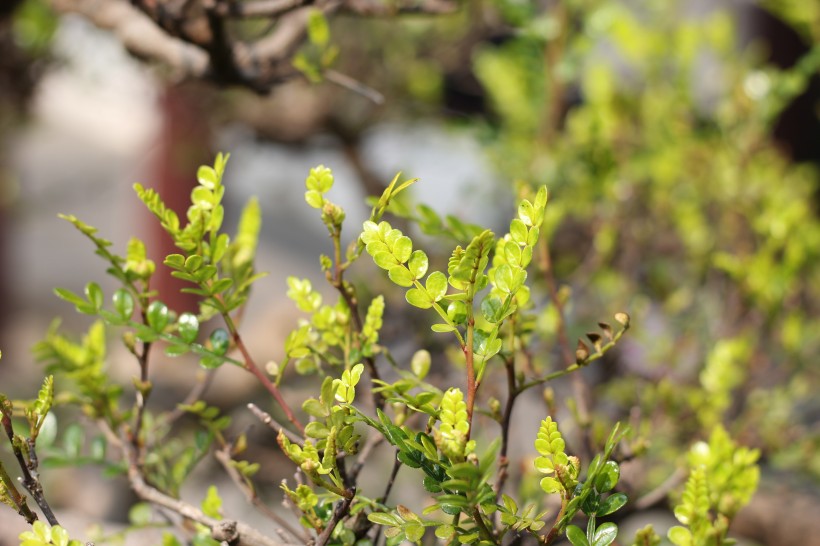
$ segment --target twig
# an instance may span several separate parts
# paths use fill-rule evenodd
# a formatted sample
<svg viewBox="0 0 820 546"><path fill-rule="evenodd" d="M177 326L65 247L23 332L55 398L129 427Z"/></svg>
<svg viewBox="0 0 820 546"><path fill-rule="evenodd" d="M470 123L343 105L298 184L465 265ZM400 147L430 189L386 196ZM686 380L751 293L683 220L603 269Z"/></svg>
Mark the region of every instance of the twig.
<svg viewBox="0 0 820 546"><path fill-rule="evenodd" d="M148 398L150 394L151 387L148 380L149 370L149 358L152 342L142 342L142 349L139 353L133 352L137 359L140 370L140 379L136 389L135 400L135 417L132 431L130 433L130 441L137 455L137 459L141 465L143 446L140 436ZM141 311L141 317L143 324L148 324L146 309L143 307Z"/></svg>
<svg viewBox="0 0 820 546"><path fill-rule="evenodd" d="M371 434L368 438L360 452L356 462L351 470L350 476L354 484L361 470L363 469L367 459L374 448L381 444L385 440L384 436L373 434Z"/></svg>
<svg viewBox="0 0 820 546"><path fill-rule="evenodd" d="M348 490L349 495L347 495L337 502L332 517L324 529L317 539L316 546L324 546L331 537L333 531L338 523L347 513L355 495L356 489L354 487Z"/></svg>
<svg viewBox="0 0 820 546"><path fill-rule="evenodd" d="M679 486L687 478L687 472L679 467L665 480L654 489L648 492L636 500L633 507L635 511L642 511L650 508L656 504L662 501L666 498L670 491Z"/></svg>
<svg viewBox="0 0 820 546"><path fill-rule="evenodd" d="M220 542L227 542L234 546L297 546L280 542L264 535L254 528L240 521L228 520L220 520L207 516L198 508L181 500L169 496L146 483L137 464L135 453L129 444L122 444L127 453L128 464L128 477L131 488L140 499L170 510L188 519L206 526L211 530L212 538Z"/></svg>
<svg viewBox="0 0 820 546"><path fill-rule="evenodd" d="M393 486L399 470L402 465L401 461L396 456L394 460L394 464L391 473L390 477L386 485L385 490L381 497L378 499L381 504L385 503L391 491Z"/></svg>
<svg viewBox="0 0 820 546"><path fill-rule="evenodd" d="M330 82L362 96L377 105L382 105L385 101L384 95L378 91L347 75L331 69L323 71L323 76Z"/></svg>
<svg viewBox="0 0 820 546"><path fill-rule="evenodd" d="M38 520L36 513L32 512L27 504L27 500L17 489L12 478L8 474L0 460L0 482L16 507L17 512L21 516L30 524Z"/></svg>
<svg viewBox="0 0 820 546"><path fill-rule="evenodd" d="M311 538L305 533L301 533L295 529L286 521L277 514L261 500L252 486L248 484L241 474L231 463L232 459L230 453L231 445L226 445L222 448L215 451L215 457L222 466L235 485L240 489L245 496L247 501L251 504L261 513L279 525L294 538L298 537L306 541Z"/></svg>
<svg viewBox="0 0 820 546"><path fill-rule="evenodd" d="M550 256L549 246L546 238L542 238L540 257L540 266L547 284L551 302L556 309L558 342L565 367L569 368L575 364L575 360L567 333L563 304L560 298ZM583 438L578 455L583 459L590 459L589 455L592 450L589 427L590 423L589 410L589 389L580 374L572 374L571 379L574 396L578 413L579 423Z"/></svg>
<svg viewBox="0 0 820 546"><path fill-rule="evenodd" d="M277 421L273 416L259 408L259 407L252 403L248 403L247 406L250 411L264 424L277 433L281 432L292 442L301 442L302 439Z"/></svg>
<svg viewBox="0 0 820 546"><path fill-rule="evenodd" d="M341 226L334 226L330 233L334 248L334 272L326 271L326 278L335 289L339 292L350 312L354 328L354 343L357 348L361 348L361 335L363 331L363 324L355 291L344 279L344 273L350 262L342 263L341 238ZM372 356L364 356L363 359L372 380L376 381L380 380L380 375ZM378 409L384 409L385 399L380 393L371 390L374 407Z"/></svg>
<svg viewBox="0 0 820 546"><path fill-rule="evenodd" d="M233 321L226 312L223 317L232 337L234 344L239 350L243 357L246 370L252 373L273 397L284 412L287 418L297 429L300 433L304 433L304 427L301 423L295 416L293 412L283 397L278 387L272 383L265 373L260 369L251 356Z"/></svg>
<svg viewBox="0 0 820 546"><path fill-rule="evenodd" d="M10 415L5 411L0 411L0 420L12 447L14 454L22 473L22 484L35 501L51 525L57 525L58 521L45 498L42 486L37 476L36 461L36 454L33 455L34 459L27 461L18 442L16 442ZM25 498L17 491L5 469L0 465L1 474L0 480L4 485L16 506L19 514L25 518L28 523L37 520L37 516L29 509ZM34 442L28 442L30 453L34 453Z"/></svg>
<svg viewBox="0 0 820 546"><path fill-rule="evenodd" d="M205 393L210 386L216 374L217 368L206 370L203 376L202 374L197 382L181 402L170 412L166 414L163 420L163 423L166 427L171 425L187 413L179 407L191 405L200 399Z"/></svg>
<svg viewBox="0 0 820 546"><path fill-rule="evenodd" d="M509 443L509 432L512 412L516 398L521 392L516 387L515 369L513 359L505 360L505 366L507 378L507 387L508 393L501 424L502 440L499 455L499 461L496 484L496 499L499 500L502 494L505 483L508 476L508 469L509 461L507 455Z"/></svg>
<svg viewBox="0 0 820 546"><path fill-rule="evenodd" d="M388 16L402 14L435 14L439 15L454 13L458 8L458 3L451 0L402 0L388 3L377 0L347 0L343 5L341 10L359 16Z"/></svg>

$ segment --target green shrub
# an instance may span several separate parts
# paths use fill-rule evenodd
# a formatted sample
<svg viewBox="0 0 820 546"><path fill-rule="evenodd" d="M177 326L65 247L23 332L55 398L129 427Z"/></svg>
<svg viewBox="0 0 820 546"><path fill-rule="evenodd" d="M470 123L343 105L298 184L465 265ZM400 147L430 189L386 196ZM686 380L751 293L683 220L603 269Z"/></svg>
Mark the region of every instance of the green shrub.
<svg viewBox="0 0 820 546"><path fill-rule="evenodd" d="M565 535L575 545L611 545L619 532L615 521L598 522L630 504L625 493L618 490L621 461L639 455L641 437L625 425L583 415L585 383L578 373L617 345L631 324L627 313L615 312L613 324L602 322L570 351L544 349L567 340L539 339L536 321L552 312L564 321L560 297L545 305L540 292L551 287L543 229L548 207L546 186L522 195L508 232L501 236L476 226L456 225L466 236L444 262L433 258L383 217L396 206L396 197L416 181L395 178L376 201L358 237L345 249L340 241L346 213L328 197L335 179L323 165L309 171L304 199L317 211L331 238L330 253L320 257L321 268L339 297L328 304L308 281L290 277L288 295L306 316L286 338L283 362L260 367L245 345L239 324L253 284L262 277L253 267L261 210L253 199L246 205L233 238L223 231L223 176L228 157L219 155L213 167L201 166L185 219L180 219L154 191L135 184L136 193L172 238L179 252L168 255L161 266L191 285L182 290L199 296L199 313L175 313L149 288L156 269L141 241L132 238L123 257L91 227L71 215L63 217L90 240L119 286L107 299L98 283L88 282L83 295L59 288L54 292L81 313L98 318L81 341L72 341L53 327L35 351L49 373L37 398L30 402L0 399L3 425L20 467L23 485L52 527L43 524L5 467L1 467L2 500L34 526L21 536L21 545L66 544L68 539L47 503L39 480L37 448L57 461L101 465L105 472L125 474L133 491L144 502L179 514L194 526L193 544L278 544L282 543L375 544L382 533L390 544L421 541L425 535L453 544L499 544L518 534L548 544ZM171 412L152 408L152 358L160 348L170 357L193 354L201 367L212 370L227 364L249 371L270 396L274 411L269 413L250 403L249 410L272 428L282 452L298 470L299 482L281 484L285 500L299 516L297 525L273 513L282 537L268 537L246 524L229 518L215 486L198 505L180 497L181 488L199 462L212 454L251 503L265 510L256 489L257 462L242 457L249 441L218 408L205 404L202 389ZM708 443L696 443L689 458L692 471L676 514L683 526L669 532L675 544L726 544L727 524L757 487L756 451L738 449L719 426ZM385 306L394 304L393 291L368 296L345 276L349 267L366 253L404 295L407 303L435 321L425 344L409 357L395 357L381 335ZM509 461L514 405L526 391L545 388L542 425L532 432L532 461ZM115 330L134 359L133 385L118 385L106 371L106 336ZM83 427L69 426L42 441L53 405L79 407L86 421L97 426L101 434L86 439ZM399 468L405 467L429 502L420 514L388 498ZM358 481L361 471L377 463L368 457L385 442L396 456L378 491L364 490ZM302 400L287 399L284 387L295 373L314 378L315 396ZM574 412L558 423L555 390L568 388L562 377L575 377L575 395L567 404ZM450 363L462 380L442 384L443 373L431 374L431 363ZM176 420L182 411L197 417L196 434L182 434ZM487 381L507 385L505 404L484 394ZM140 503L130 513L135 528L152 521L149 509ZM498 423L494 433L478 433L478 420ZM524 465L524 475L510 482L511 469ZM444 225L427 208L424 221ZM640 540L651 544L652 531L644 530ZM163 543L181 544L170 532ZM215 328L206 322L214 317L223 323ZM538 491L526 484L540 479Z"/></svg>

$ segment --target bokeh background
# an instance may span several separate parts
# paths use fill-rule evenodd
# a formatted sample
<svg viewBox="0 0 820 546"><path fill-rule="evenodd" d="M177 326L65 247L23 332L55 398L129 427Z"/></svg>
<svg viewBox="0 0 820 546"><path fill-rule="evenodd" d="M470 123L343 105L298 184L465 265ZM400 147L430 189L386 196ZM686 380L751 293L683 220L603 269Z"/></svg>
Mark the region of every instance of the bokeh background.
<svg viewBox="0 0 820 546"><path fill-rule="evenodd" d="M43 373L30 351L58 315L66 331L80 333L88 324L51 292L56 285L80 292L90 279L111 287L88 242L56 214L75 214L123 249L132 234L145 239L158 263L171 249L130 188L135 181L152 187L183 210L197 165L210 162L216 151L229 152L227 210L229 226L252 194L260 198L264 226L257 268L271 273L259 286L244 323L249 344L260 361L282 358L282 342L300 315L284 295L288 274L322 281L317 255L327 251L327 232L302 201L308 168L325 163L337 176L333 199L344 207L352 227L367 215L366 196L378 193L396 173L419 178L412 199L460 222L475 222L502 230L520 188L546 184L551 191L547 230L573 336L622 309L632 314L633 333L591 377L602 422L629 415L647 440L647 465L631 485L638 497L666 480L659 463L678 457L682 445L719 421L741 442L761 449L764 477L760 492L736 527L751 544L818 544L816 514L820 474L819 373L820 327L820 4L795 0L673 2L596 0L548 1L482 0L459 2L452 14L330 18L331 40L340 52L332 68L383 96L297 75L263 93L180 76L164 64L130 55L117 35L42 0L7 2L0 15L0 387L22 398L35 391ZM73 473L55 469L56 505L77 517L77 524L124 521L128 498L90 479L93 469ZM238 407L256 392L248 378L225 369L209 397L227 409ZM170 360L159 373L169 381L168 401L187 388L192 373ZM557 331L556 316L547 304L536 322L548 354ZM402 321L419 320L397 309L384 342L402 348ZM169 281L158 286L164 299L181 311L192 306ZM111 360L116 374L128 381L130 362L114 351ZM0 534L0 544L11 544L22 526L12 519ZM361 282L375 284L373 268L358 268ZM273 473L272 499L281 475Z"/></svg>

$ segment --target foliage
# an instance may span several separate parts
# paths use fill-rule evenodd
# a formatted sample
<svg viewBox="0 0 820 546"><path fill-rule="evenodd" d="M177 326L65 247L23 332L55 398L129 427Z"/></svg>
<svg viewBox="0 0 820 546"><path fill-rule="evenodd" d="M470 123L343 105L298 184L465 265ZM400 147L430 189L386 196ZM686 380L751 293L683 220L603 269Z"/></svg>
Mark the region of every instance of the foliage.
<svg viewBox="0 0 820 546"><path fill-rule="evenodd" d="M375 204L358 237L343 251L340 237L346 213L329 199L334 174L322 165L311 170L306 180L306 203L318 211L332 241L332 256L321 256L320 265L339 296L330 304L306 279L288 278L288 295L306 315L285 340L284 361L259 368L244 343L238 323L254 282L262 276L254 271L253 260L260 223L259 206L253 199L243 211L235 238L222 232L225 156L218 155L213 167L200 167L184 223L153 190L135 184L135 192L169 234L179 251L162 260L172 275L191 283L185 291L199 296L199 313L175 313L149 289L156 270L141 240L131 239L125 257L115 254L94 228L71 216L63 217L89 239L119 285L108 304L99 283L87 283L83 296L62 288L54 292L81 313L98 317L79 344L58 333L57 322L35 351L50 372L36 400L21 405L29 429L27 438L8 432L11 444L32 481L25 486L53 526L57 524L39 485L35 445L54 402L76 407L105 433L93 440L91 454L83 453L84 426L64 428L61 447L45 445L47 461L102 464L110 472L124 472L141 503L131 511L132 526L151 524L150 504L181 513L194 521L198 545L223 540L227 518L219 492L212 486L198 508L181 499L181 488L200 461L212 454L251 502L260 507L256 481L259 463L241 458L248 439L233 429L230 417L205 402L202 390L170 412L152 408L151 349L160 344L169 358L192 354L201 367L212 371L227 363L252 373L277 405L274 415L249 405L263 422L273 425L281 452L297 469L298 483L280 485L303 530L285 526L292 541L311 540L323 544L369 544L382 532L391 544L421 541L428 529L445 543L501 544L507 536L527 537L549 545L564 534L575 545L611 545L618 533L616 522L599 522L627 504L627 494L616 490L620 479L619 446L632 436L630 430L616 423L602 440L578 423L569 439L550 414L535 432L533 469L540 476L541 495L531 495L522 511L513 494L506 493L511 419L516 397L532 388L556 382L598 360L619 343L631 323L628 314L616 313L617 330L605 322L563 364L533 358L535 302L527 273L541 248L538 241L548 206L545 186L521 199L507 233L497 238L490 230L476 229L465 246L456 245L446 263L446 272L431 266L430 255L383 218L397 195L416 181L393 180ZM347 268L366 253L405 294L406 302L435 318L432 335L450 335L459 351L452 364L463 372L465 386L428 384L432 353L422 348L405 360L394 357L380 337L388 294L371 295L365 305L356 286L344 278ZM678 514L702 514L701 497L719 511L718 526L730 520L756 486L756 452L737 449L723 429L715 429L709 444L696 444L691 457L696 467ZM105 330L121 329L123 342L137 364L132 390L113 381L106 369ZM395 448L395 461L379 497L361 489L356 480L382 442ZM404 504L386 502L400 467L408 468L432 501L420 514ZM3 469L3 500L36 526L21 541L64 540L64 530L48 533ZM301 413L292 409L281 388L295 373L315 378L318 395L301 401ZM506 374L508 393L506 408L482 392L486 379ZM259 532L240 522L231 523L239 544L254 544ZM493 439L474 427L485 415L501 424L501 434ZM179 428L178 417L188 414L197 420L193 436ZM11 432L12 402L2 398L3 420ZM218 315L225 326L202 331L206 321ZM73 385L55 398L54 378ZM702 488L707 471L713 489ZM177 545L178 539L169 533L164 542ZM716 387L727 383L717 371ZM554 414L554 401L547 400L547 411ZM572 523L587 521L586 531Z"/></svg>
<svg viewBox="0 0 820 546"><path fill-rule="evenodd" d="M392 179L349 247L340 243L346 212L329 198L335 181L331 170L319 165L307 174L305 199L327 229L333 248L319 261L335 300L303 278L289 277L286 294L305 315L286 338L281 360L259 367L243 343L239 322L258 274L252 268L261 215L257 202L248 203L234 238L222 231L225 157L202 169L183 220L151 189L135 188L179 248L157 267L136 238L119 257L91 226L66 216L93 244L119 285L108 306L99 284L90 282L82 295L58 288L57 295L97 320L79 343L53 328L36 350L60 388L40 401L4 406L4 416L29 424L28 434L9 436L28 468L37 441L51 461L104 464L108 472L124 472L139 497L169 509L191 508L178 497L192 469L211 452L257 507L256 461L239 459L247 440L221 411L199 399L178 409L197 418L196 433L186 437L175 418L151 407L151 346L161 346L169 356L193 355L210 371L228 363L251 372L275 401L271 415L252 405L255 414L274 428L280 449L297 470L298 480L280 486L301 528L285 530L292 541L331 544L401 543L499 544L520 539L549 544L564 536L575 546L612 544L618 535L617 518L631 507L625 491L644 493L669 482L670 462L688 450L688 476L673 511L680 524L667 532L674 545L730 544L726 529L758 485L757 459L820 477L819 439L800 408L810 407L817 377L807 372L817 349L819 223L810 203L817 190L817 171L789 162L767 136L778 115L820 67L817 45L790 70L773 70L747 51L738 57L731 20L718 8L696 20L651 2L639 10L602 0L539 3L485 0L470 11L503 21L504 38L477 45L472 67L488 98L492 116L475 121L503 177L514 180L518 207L503 236L454 216L444 217L406 197L414 180ZM314 81L326 76L337 54L324 17L316 11L309 19L307 46L294 58L298 69ZM543 418L525 462L509 460L516 404L536 387L543 390ZM57 446L44 441L51 404L78 406L87 419L115 433L82 450L86 429L65 427ZM157 268L168 267L200 300L199 313L176 314L149 289ZM133 388L115 383L106 371L105 330L123 329L123 341L138 363ZM196 541L215 541L227 511L214 488L200 506ZM808 37L819 28L812 3L768 2ZM362 469L377 466L373 451L395 453L380 490L363 489L358 479ZM366 253L387 279L362 286L346 278L349 268ZM4 468L3 500L29 520L35 515ZM381 329L403 305L393 293L404 294L401 338L420 343L408 352ZM305 400L287 400L283 392L296 373L315 390ZM389 501L399 469L428 501L408 495ZM704 56L721 66L720 87L700 88ZM650 526L619 542L645 546L662 543ZM622 483L620 469L625 458L641 465L635 483ZM610 45L616 61L595 53L601 43ZM596 374L583 374L582 368L602 359ZM730 437L743 438L755 449L739 447ZM617 424L629 415L631 428Z"/></svg>
<svg viewBox="0 0 820 546"><path fill-rule="evenodd" d="M592 408L596 423L628 412L635 392L641 392L636 430L646 455L645 490L663 482L665 461L681 452L692 436L724 423L735 437L744 437L775 467L820 478L819 437L806 412L819 385L810 368L819 347L811 332L817 329L820 312L817 199L820 175L813 165L792 163L771 135L781 113L817 76L820 65L817 6L786 0L760 3L792 25L808 44L808 51L787 70L766 65L760 43L740 51L732 13L717 6L699 14L653 1L636 6L600 0L538 4L498 0L483 2L484 13L499 17L512 29L505 39L479 45L472 66L489 101L490 115L476 121L500 174L526 181L525 188L547 183L554 198L544 220L545 245L551 249L549 265L563 292L563 305L579 323L593 319L601 308L628 308L637 328L628 340L630 358L612 362L619 370L593 387L591 399L618 405ZM536 325L541 336L558 335L560 322L548 314Z"/></svg>

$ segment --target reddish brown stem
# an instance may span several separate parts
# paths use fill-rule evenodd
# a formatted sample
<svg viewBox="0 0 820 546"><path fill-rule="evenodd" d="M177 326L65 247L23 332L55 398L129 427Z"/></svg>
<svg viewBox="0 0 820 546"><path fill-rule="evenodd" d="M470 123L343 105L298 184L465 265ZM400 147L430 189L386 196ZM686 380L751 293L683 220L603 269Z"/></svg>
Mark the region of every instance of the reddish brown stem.
<svg viewBox="0 0 820 546"><path fill-rule="evenodd" d="M282 396L280 391L276 385L272 383L265 373L258 367L248 351L240 335L231 321L227 320L226 322L230 330L235 345L239 350L243 357L246 370L253 374L266 389L273 396L277 403L284 412L288 420L298 429L300 433L304 433L304 427L298 419Z"/></svg>
<svg viewBox="0 0 820 546"><path fill-rule="evenodd" d="M471 426L468 432L468 440L472 429L472 420L477 389L476 376L474 366L474 353L473 349L474 333L474 319L471 317L468 322L466 337L466 343L463 349L466 361L467 383L467 397L466 401L468 417L468 420Z"/></svg>

